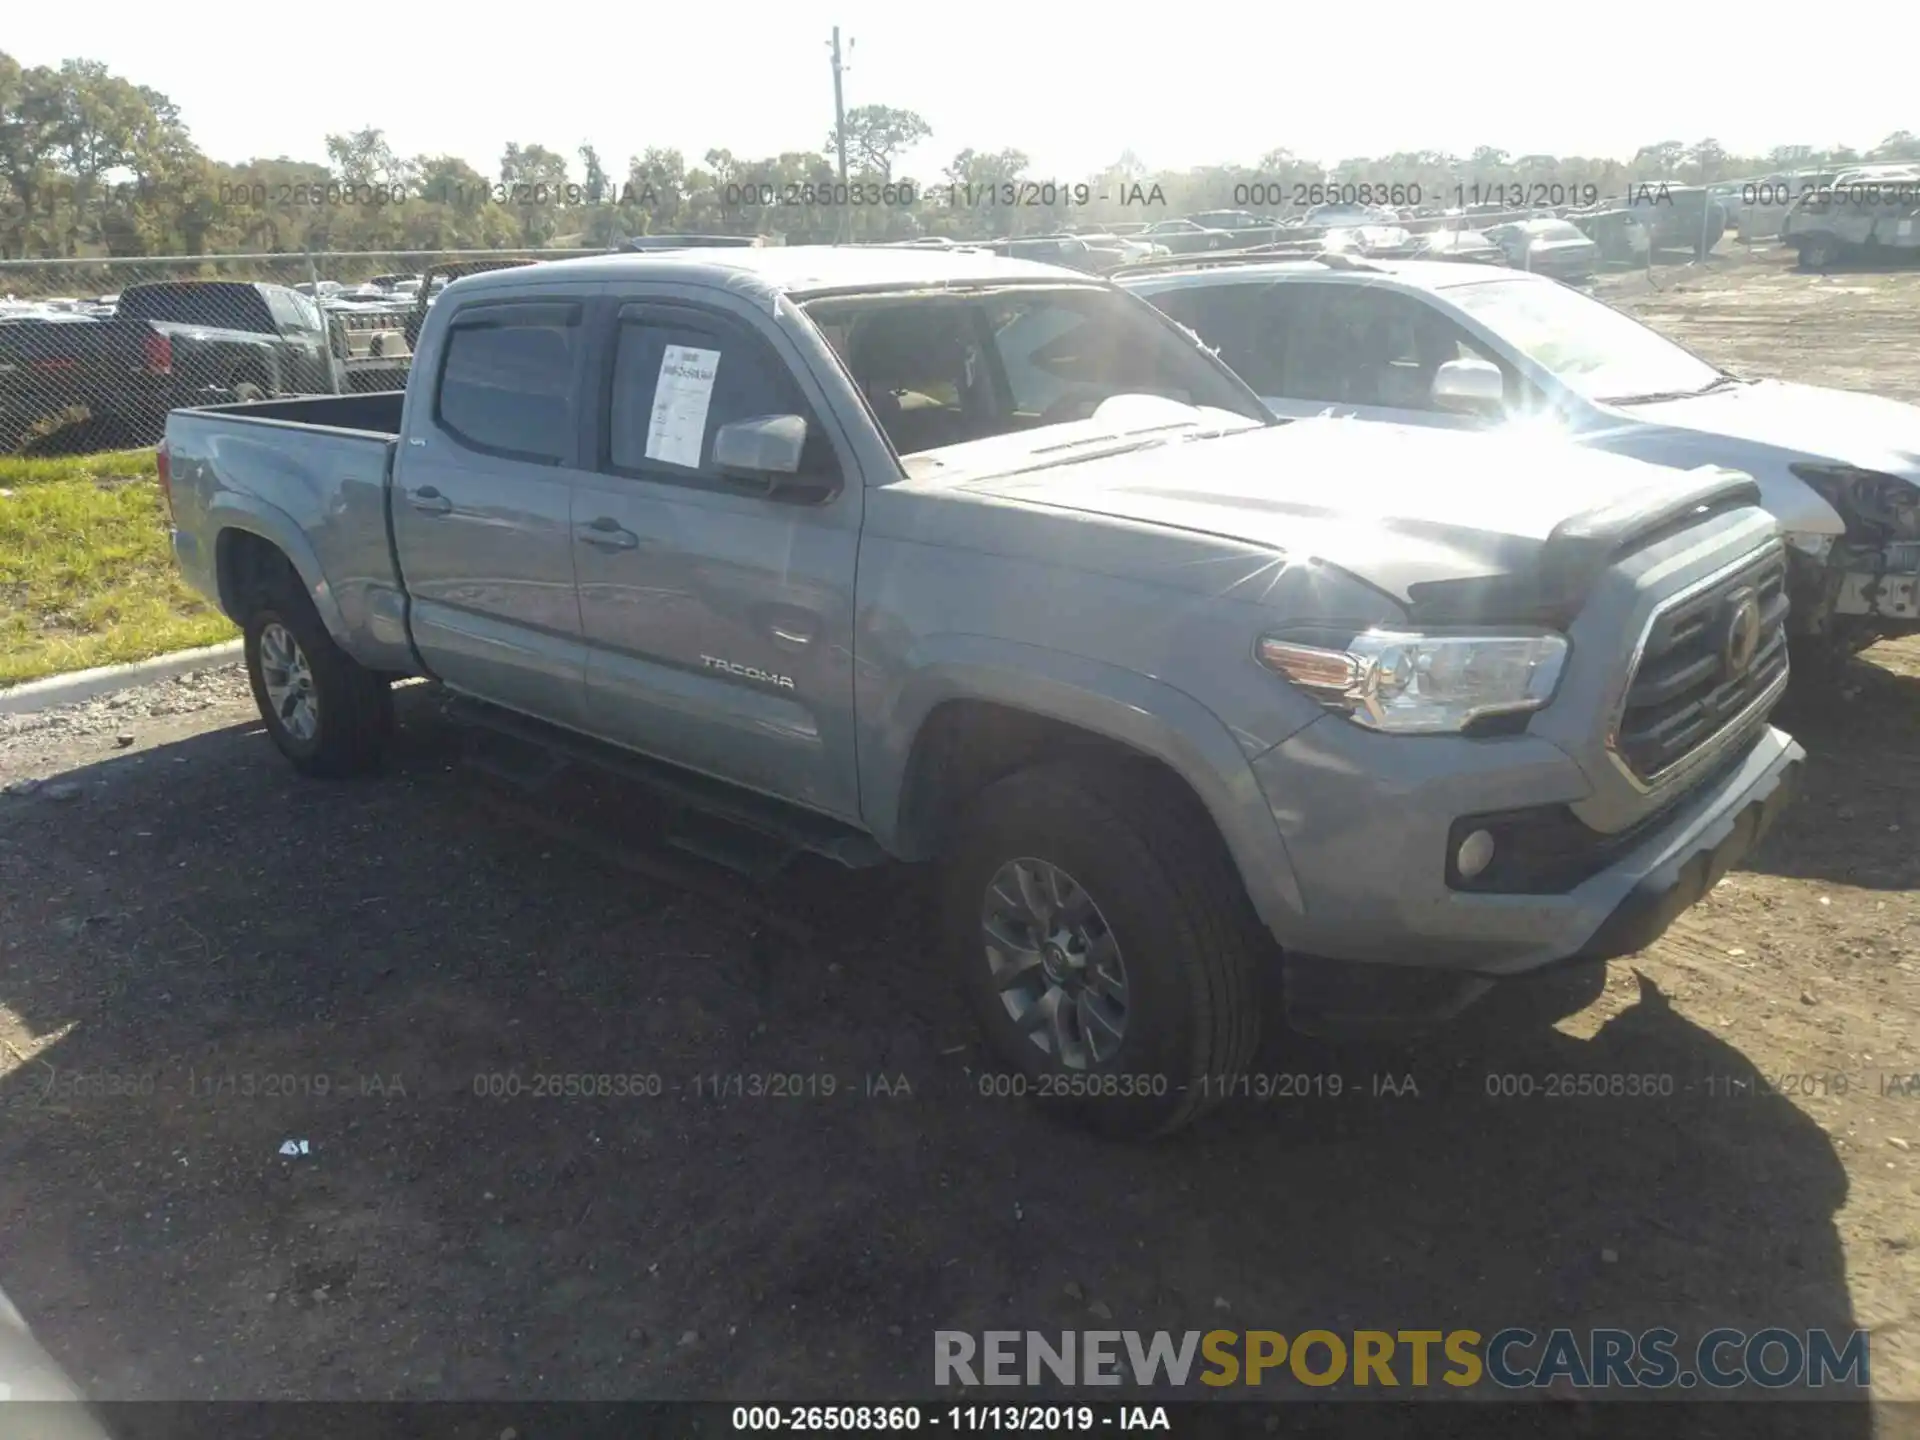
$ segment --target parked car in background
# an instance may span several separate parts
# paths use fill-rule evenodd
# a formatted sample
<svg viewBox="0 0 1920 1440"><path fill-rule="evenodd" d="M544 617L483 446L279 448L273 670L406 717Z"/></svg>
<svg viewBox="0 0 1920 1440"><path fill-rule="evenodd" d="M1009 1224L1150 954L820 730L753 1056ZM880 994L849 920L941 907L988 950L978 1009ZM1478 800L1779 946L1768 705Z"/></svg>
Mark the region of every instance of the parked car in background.
<svg viewBox="0 0 1920 1440"><path fill-rule="evenodd" d="M1063 266L1087 273L1105 273L1127 262L1128 256L1119 246L1097 247L1082 237L1059 234L1037 237L1004 238L986 242L980 247L988 252L1017 259Z"/></svg>
<svg viewBox="0 0 1920 1440"><path fill-rule="evenodd" d="M1571 212L1562 218L1574 225L1596 245L1600 262L1616 265L1646 265L1653 249L1653 230L1643 211L1617 205Z"/></svg>
<svg viewBox="0 0 1920 1440"><path fill-rule="evenodd" d="M1096 250L1112 252L1119 264L1133 263L1165 257L1171 253L1168 247L1139 236L1116 234L1104 231L1079 230L1072 233Z"/></svg>
<svg viewBox="0 0 1920 1440"><path fill-rule="evenodd" d="M647 252L662 250L696 248L757 248L768 244L767 238L762 236L717 235L705 234L661 234L635 237L628 240L623 248L633 251Z"/></svg>
<svg viewBox="0 0 1920 1440"><path fill-rule="evenodd" d="M1718 245L1729 225L1729 212L1706 187L1675 185L1664 182L1645 182L1630 186L1621 206L1639 217L1647 227L1653 250L1685 250L1704 257Z"/></svg>
<svg viewBox="0 0 1920 1440"><path fill-rule="evenodd" d="M1320 236L1320 242L1326 249L1347 252L1367 257L1382 256L1405 256L1413 254L1419 247L1416 237L1406 228L1396 225L1368 225L1330 228Z"/></svg>
<svg viewBox="0 0 1920 1440"><path fill-rule="evenodd" d="M1591 276L1599 264L1600 248L1570 221L1542 217L1495 226L1485 232L1488 239L1502 249L1509 266L1559 279L1579 279Z"/></svg>
<svg viewBox="0 0 1920 1440"><path fill-rule="evenodd" d="M1197 212L1185 218L1205 228L1233 231L1243 230L1272 229L1279 223L1274 218L1257 216L1250 212L1238 209Z"/></svg>
<svg viewBox="0 0 1920 1440"><path fill-rule="evenodd" d="M1717 471L1683 480L1615 455L1409 427L1276 423L1249 389L1179 326L1109 283L977 252L816 246L572 260L456 281L430 312L406 393L176 412L159 461L181 572L237 621L267 736L304 773L337 776L377 765L396 675L427 674L461 697L454 709L526 743L660 786L711 821L721 816L781 859L805 849L857 866L894 858L936 862L940 899L922 934L977 1016L990 1065L1065 1114L1114 1134L1165 1134L1236 1091L1261 1042L1263 997L1281 990L1295 1019L1397 997L1401 1016L1450 1014L1508 976L1639 951L1747 852L1787 800L1805 756L1767 719L1786 682L1782 548L1750 478ZM1722 661L1730 615L1744 648Z"/></svg>
<svg viewBox="0 0 1920 1440"><path fill-rule="evenodd" d="M1138 237L1166 247L1171 254L1199 253L1233 248L1246 242L1231 231L1203 226L1190 219L1172 218L1151 223Z"/></svg>
<svg viewBox="0 0 1920 1440"><path fill-rule="evenodd" d="M1683 471L1714 465L1752 474L1789 543L1792 626L1808 659L1824 664L1886 637L1920 633L1920 408L1870 395L1732 375L1597 299L1537 274L1418 262L1366 262L1339 266L1296 262L1156 271L1120 281L1202 336L1282 417L1324 414L1449 429L1543 433Z"/></svg>
<svg viewBox="0 0 1920 1440"><path fill-rule="evenodd" d="M1791 207L1780 226L1780 240L1795 250L1800 268L1817 272L1850 260L1912 259L1920 250L1920 167L1883 178L1851 180L1843 176L1831 187L1808 191Z"/></svg>
<svg viewBox="0 0 1920 1440"><path fill-rule="evenodd" d="M1306 227L1323 229L1374 226L1398 226L1401 217L1389 208L1353 203L1326 203L1309 207L1300 221Z"/></svg>
<svg viewBox="0 0 1920 1440"><path fill-rule="evenodd" d="M1778 172L1763 179L1744 183L1737 203L1729 207L1730 222L1743 242L1753 243L1771 242L1779 237L1782 221L1795 203L1810 191L1830 186L1840 172L1832 169L1820 171Z"/></svg>
<svg viewBox="0 0 1920 1440"><path fill-rule="evenodd" d="M1474 262L1505 266L1508 262L1506 252L1481 231L1469 229L1441 229L1414 234L1411 248L1413 258L1443 259Z"/></svg>

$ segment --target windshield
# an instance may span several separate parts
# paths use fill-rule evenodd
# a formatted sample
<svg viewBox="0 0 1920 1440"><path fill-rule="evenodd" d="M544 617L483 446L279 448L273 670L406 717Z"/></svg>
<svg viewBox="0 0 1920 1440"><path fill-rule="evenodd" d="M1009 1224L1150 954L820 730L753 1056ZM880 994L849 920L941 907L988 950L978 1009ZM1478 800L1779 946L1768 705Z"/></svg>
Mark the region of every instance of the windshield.
<svg viewBox="0 0 1920 1440"><path fill-rule="evenodd" d="M1513 280L1461 286L1447 290L1447 299L1514 349L1541 365L1572 391L1588 400L1609 401L1655 394L1690 394L1705 390L1724 378L1723 373L1630 317L1574 289L1548 282Z"/></svg>
<svg viewBox="0 0 1920 1440"><path fill-rule="evenodd" d="M957 295L873 295L818 300L804 307L858 384L896 451L903 456L1077 422L1096 421L1100 433L1117 436L1179 429L1165 402L1174 402L1192 431L1270 422L1260 404L1224 367L1141 301L1119 292L1087 287L1021 286ZM1158 397L1158 406L1107 405L1120 397ZM1043 447L1058 437L1038 436Z"/></svg>

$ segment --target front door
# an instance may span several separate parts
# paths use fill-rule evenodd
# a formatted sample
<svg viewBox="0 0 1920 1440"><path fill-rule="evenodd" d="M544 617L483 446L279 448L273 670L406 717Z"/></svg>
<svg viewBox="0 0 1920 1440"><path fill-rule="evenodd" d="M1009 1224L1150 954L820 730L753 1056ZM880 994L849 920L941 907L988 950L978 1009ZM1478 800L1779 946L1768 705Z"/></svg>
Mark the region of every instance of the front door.
<svg viewBox="0 0 1920 1440"><path fill-rule="evenodd" d="M826 407L785 342L742 315L702 304L660 301L611 305L596 362L604 405L596 472L582 475L574 506L576 567L585 640L590 729L604 739L825 812L851 818L858 814L853 728L853 590L863 495L851 458L820 423ZM803 470L842 480L831 499L800 504L720 475L713 463L714 435L728 422L775 414L801 414L809 426Z"/></svg>
<svg viewBox="0 0 1920 1440"><path fill-rule="evenodd" d="M411 634L429 670L450 686L557 724L585 725L585 654L575 582L572 507L582 435L587 293L534 300L486 301L464 305L421 363L430 369L410 390L392 500L395 543L410 598Z"/></svg>

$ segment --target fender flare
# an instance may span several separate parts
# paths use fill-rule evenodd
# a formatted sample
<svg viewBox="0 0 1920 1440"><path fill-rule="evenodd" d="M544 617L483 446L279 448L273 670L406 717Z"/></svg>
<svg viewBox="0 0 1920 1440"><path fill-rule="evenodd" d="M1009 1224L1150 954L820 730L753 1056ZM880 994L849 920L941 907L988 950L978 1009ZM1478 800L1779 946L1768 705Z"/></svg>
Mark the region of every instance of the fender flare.
<svg viewBox="0 0 1920 1440"><path fill-rule="evenodd" d="M967 634L946 634L917 642L905 659L909 674L881 704L882 722L863 734L860 756L862 807L875 838L893 854L912 854L917 838L905 832L905 784L916 744L928 718L941 703L958 700L996 704L1075 727L1144 754L1166 765L1194 791L1227 845L1260 916L1277 935L1286 932L1305 910L1292 862L1248 755L1218 716L1187 693L1154 678L1088 658L1024 643Z"/></svg>
<svg viewBox="0 0 1920 1440"><path fill-rule="evenodd" d="M227 491L213 498L208 515L215 537L214 558L218 567L221 537L229 530L253 534L275 546L287 558L300 579L330 636L345 649L348 638L346 623L314 549L292 516L253 495ZM245 617L229 613L230 618L243 625ZM219 574L224 600L225 575Z"/></svg>

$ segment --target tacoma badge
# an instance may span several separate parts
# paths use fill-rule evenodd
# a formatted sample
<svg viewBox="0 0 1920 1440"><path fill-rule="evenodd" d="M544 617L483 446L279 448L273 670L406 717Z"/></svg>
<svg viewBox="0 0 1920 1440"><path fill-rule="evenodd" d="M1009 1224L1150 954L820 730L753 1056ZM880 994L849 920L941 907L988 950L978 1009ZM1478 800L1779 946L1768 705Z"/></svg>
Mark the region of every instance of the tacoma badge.
<svg viewBox="0 0 1920 1440"><path fill-rule="evenodd" d="M703 666L782 688L795 689L794 682L790 677L773 673L720 658L705 655L701 657Z"/></svg>

